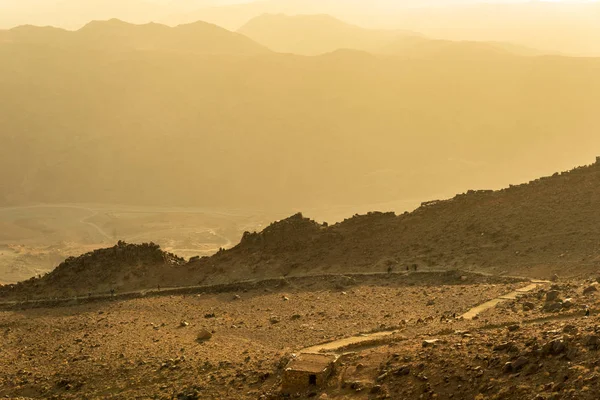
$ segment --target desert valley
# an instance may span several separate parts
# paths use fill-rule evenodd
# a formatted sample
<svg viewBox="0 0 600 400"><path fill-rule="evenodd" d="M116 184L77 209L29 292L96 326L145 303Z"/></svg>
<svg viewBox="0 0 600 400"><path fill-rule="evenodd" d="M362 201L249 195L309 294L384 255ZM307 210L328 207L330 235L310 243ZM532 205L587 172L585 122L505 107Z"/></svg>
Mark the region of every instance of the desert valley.
<svg viewBox="0 0 600 400"><path fill-rule="evenodd" d="M600 39L598 2L372 1L221 0L73 1L0 1L0 397L11 399L158 399L171 400L284 399L597 400L600 396Z"/></svg>

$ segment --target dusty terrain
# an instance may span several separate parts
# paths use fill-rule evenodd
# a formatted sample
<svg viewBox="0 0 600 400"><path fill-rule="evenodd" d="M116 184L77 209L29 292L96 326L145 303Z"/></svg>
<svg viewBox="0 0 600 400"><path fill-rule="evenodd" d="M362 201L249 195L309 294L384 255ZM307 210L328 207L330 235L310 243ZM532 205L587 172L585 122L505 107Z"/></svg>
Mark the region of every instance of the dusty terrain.
<svg viewBox="0 0 600 400"><path fill-rule="evenodd" d="M488 310L473 320L454 318L474 306L524 286L528 282L472 275L412 273L382 278L372 277L345 279L338 277L308 279L272 287L253 286L234 292L189 294L83 304L56 308L26 308L0 312L0 333L2 337L0 372L0 395L10 398L91 399L99 398L216 399L278 399L285 395L279 391L283 368L292 355L309 346L369 332L398 331L390 340L339 350L342 360L324 388L311 387L291 397L302 398L318 396L322 399L421 399L597 399L599 320L595 315L600 305L592 281L570 281L543 284L532 293ZM207 341L196 340L203 329L213 333ZM588 307L592 310L590 317L583 316Z"/></svg>
<svg viewBox="0 0 600 400"><path fill-rule="evenodd" d="M380 278L347 278L311 279L276 287L260 287L226 293L160 297L122 301L110 301L59 308L23 309L0 312L0 333L2 337L0 372L0 395L52 398L171 398L189 386L203 387L200 398L255 398L277 386L278 364L283 357L310 345L355 334L399 327L406 323L412 327L420 317L438 320L441 315L460 314L473 305L513 289L523 283L473 275L463 282L457 274L416 274ZM203 344L195 341L202 328L213 332L213 338Z"/></svg>
<svg viewBox="0 0 600 400"><path fill-rule="evenodd" d="M0 286L0 396L11 398L88 399L271 399L290 398L349 399L471 399L478 400L523 399L549 400L598 399L600 333L597 237L599 163L500 191L470 192L449 200L426 203L410 214L371 213L331 225L317 223L299 214L272 224L258 233L245 232L239 245L211 256L186 260L153 244L119 244L67 259L49 274L14 285ZM288 363L304 351L324 351L340 356L324 386L309 384L291 392L281 389Z"/></svg>

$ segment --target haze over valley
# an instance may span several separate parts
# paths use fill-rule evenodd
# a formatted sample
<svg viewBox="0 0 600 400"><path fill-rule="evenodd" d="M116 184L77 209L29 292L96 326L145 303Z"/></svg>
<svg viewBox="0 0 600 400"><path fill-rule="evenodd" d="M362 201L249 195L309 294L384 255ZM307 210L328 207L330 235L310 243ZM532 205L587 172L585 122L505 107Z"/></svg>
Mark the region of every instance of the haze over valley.
<svg viewBox="0 0 600 400"><path fill-rule="evenodd" d="M277 400L286 398L351 399L597 400L598 354L600 347L600 246L600 2L559 1L267 0L169 0L83 1L0 0L0 357L0 397L26 399L244 399Z"/></svg>
<svg viewBox="0 0 600 400"><path fill-rule="evenodd" d="M312 209L315 219L332 222L374 209L407 211L428 200L448 197L472 188L500 188L593 160L600 140L597 110L600 103L599 60L594 58L576 58L553 55L508 43L478 41L462 42L434 39L409 30L377 30L362 28L329 16L262 15L251 20L236 33L201 21L173 28L158 24L135 25L115 19L91 22L77 31L26 26L0 31L0 83L5 94L0 100L4 142L0 150L2 187L0 203L5 206L40 204L126 204L131 206L198 207L214 209L237 209L266 221ZM4 244L19 245L13 238ZM228 237L234 244L240 237Z"/></svg>

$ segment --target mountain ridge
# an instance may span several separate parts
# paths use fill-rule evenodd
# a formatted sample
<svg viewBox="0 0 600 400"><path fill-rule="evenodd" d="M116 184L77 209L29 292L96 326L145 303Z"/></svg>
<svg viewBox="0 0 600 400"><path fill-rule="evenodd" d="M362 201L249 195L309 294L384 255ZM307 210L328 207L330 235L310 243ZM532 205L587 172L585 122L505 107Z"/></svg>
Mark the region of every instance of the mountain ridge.
<svg viewBox="0 0 600 400"><path fill-rule="evenodd" d="M236 246L228 250L222 250L213 256L193 259L186 263L174 255L162 252L153 243L138 246L120 243L114 248L99 250L77 258L71 258L45 277L2 287L0 296L7 298L26 295L44 296L61 290L73 293L105 291L110 287L122 291L155 287L159 285L222 284L251 279L264 279L325 273L334 274L415 270L462 270L495 274L547 278L555 274L565 277L584 277L594 275L600 265L600 180L600 156L595 163L499 190L471 190L446 200L424 202L417 210L397 215L392 212L372 212L365 215L356 215L334 225L322 224L305 217L300 213L273 223L260 232L246 232ZM77 274L85 274L85 288L78 284Z"/></svg>
<svg viewBox="0 0 600 400"><path fill-rule="evenodd" d="M229 31L214 24L198 21L173 27L153 22L141 24L134 24L114 18L109 20L97 20L89 22L81 28L76 30L69 30L52 27L41 27L30 25L19 26L11 29L0 31L0 42L17 44L21 43L50 45L56 47L60 47L84 49L87 51L100 48L106 50L124 49L134 50L184 51L189 53L208 54L230 54L253 55L270 53L268 49L243 35Z"/></svg>

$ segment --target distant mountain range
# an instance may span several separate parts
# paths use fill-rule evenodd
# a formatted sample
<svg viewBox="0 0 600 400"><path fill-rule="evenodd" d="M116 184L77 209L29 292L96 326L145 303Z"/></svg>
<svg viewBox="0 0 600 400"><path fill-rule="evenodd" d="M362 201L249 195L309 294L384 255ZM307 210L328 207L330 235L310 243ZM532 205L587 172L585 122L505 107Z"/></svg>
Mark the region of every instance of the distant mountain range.
<svg viewBox="0 0 600 400"><path fill-rule="evenodd" d="M84 202L153 205L226 206L256 209L291 210L342 205L350 206L443 196L472 187L497 187L556 170L594 156L600 144L598 110L600 106L600 59L557 57L524 57L480 43L431 42L420 36L409 51L403 46L399 56L378 55L360 50L340 50L313 57L275 53L240 34L201 22L171 29L157 24L137 26L114 20L92 23L75 32L46 28L23 27L0 33L0 140L0 205L36 202Z"/></svg>
<svg viewBox="0 0 600 400"><path fill-rule="evenodd" d="M391 1L383 0L372 2L345 0L263 0L249 3L218 7L209 7L190 12L173 15L163 20L171 24L197 20L208 21L233 30L238 29L252 19L265 13L294 15L305 14L326 14L363 27L392 30L399 29L417 32L433 38L452 40L507 42L547 52L584 56L600 56L600 2L503 1L494 2L461 1L451 2L441 1L419 2Z"/></svg>
<svg viewBox="0 0 600 400"><path fill-rule="evenodd" d="M178 26L174 28L154 23L139 25L130 24L116 19L106 21L93 21L77 31L70 31L49 27L42 28L33 26L23 26L0 32L0 43L11 45L45 45L57 48L74 48L86 50L99 49L112 50L133 50L179 52L205 54L260 54L269 53L268 49L244 36L208 23L198 22Z"/></svg>
<svg viewBox="0 0 600 400"><path fill-rule="evenodd" d="M265 14L253 19L239 29L239 32L265 45L271 49L280 52L309 55L315 55L334 51L340 49L349 49L378 52L386 46L397 40L409 38L415 40L420 36L416 33L404 31L370 30L346 23L328 15L310 15L290 16L282 14Z"/></svg>
<svg viewBox="0 0 600 400"><path fill-rule="evenodd" d="M250 21L237 31L264 45L271 49L279 52L309 55L316 55L343 49L361 50L378 54L406 55L415 56L429 56L438 53L468 52L474 50L478 56L482 52L505 52L523 55L536 55L540 52L520 46L502 43L484 42L473 42L469 43L438 40L429 39L416 32L396 30L383 30L367 29L354 25L349 24L328 15L308 15L290 16L282 14L265 14Z"/></svg>
<svg viewBox="0 0 600 400"><path fill-rule="evenodd" d="M0 4L0 28L9 28L25 24L57 26L77 30L91 20L103 20L116 18L133 23L161 22L172 26L199 21L210 22L234 31L240 28L251 20L264 14L312 15L327 14L356 25L373 29L400 30L419 32L429 37L447 40L499 42L507 42L548 53L583 56L600 56L600 1L531 1L507 0L492 2L473 0L392 1L388 0L363 1L359 0L261 0L257 1L227 0L179 0L169 1L139 0L63 0L56 2L37 0L20 0Z"/></svg>

